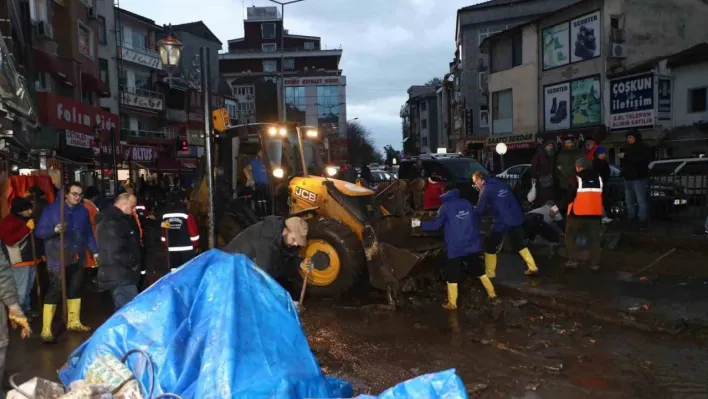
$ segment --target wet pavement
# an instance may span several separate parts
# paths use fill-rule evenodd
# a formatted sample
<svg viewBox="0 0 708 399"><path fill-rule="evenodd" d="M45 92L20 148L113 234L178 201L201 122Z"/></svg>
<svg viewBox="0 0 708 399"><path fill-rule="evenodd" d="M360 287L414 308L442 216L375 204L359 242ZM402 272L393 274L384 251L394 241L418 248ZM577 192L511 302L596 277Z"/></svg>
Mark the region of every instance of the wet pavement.
<svg viewBox="0 0 708 399"><path fill-rule="evenodd" d="M397 383L424 373L455 368L471 392L471 398L708 398L708 347L705 340L688 334L670 335L645 333L554 310L549 310L508 297L498 306L488 304L477 281L471 280L461 284L461 309L456 313L439 308L444 296L443 285L432 287L425 292L407 295L410 305L404 311L392 312L385 308L383 295L377 292L358 292L345 300L323 300L308 298L301 318L312 348L325 372L351 381L358 393L377 393ZM31 340L20 342L14 335L8 355L7 373L21 372L28 377L36 375L56 380L56 372L72 350L89 336L80 334L62 334L59 344L47 346L39 343L40 319L33 323L35 331ZM91 293L84 301L84 323L97 327L111 313L110 298ZM512 263L500 258L500 272L513 271Z"/></svg>

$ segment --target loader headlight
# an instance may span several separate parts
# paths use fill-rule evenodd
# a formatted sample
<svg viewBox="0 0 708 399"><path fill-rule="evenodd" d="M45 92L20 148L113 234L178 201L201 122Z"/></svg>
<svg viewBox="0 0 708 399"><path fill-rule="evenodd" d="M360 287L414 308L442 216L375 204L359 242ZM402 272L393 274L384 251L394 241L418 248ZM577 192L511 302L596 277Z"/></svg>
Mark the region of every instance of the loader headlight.
<svg viewBox="0 0 708 399"><path fill-rule="evenodd" d="M279 130L279 133L281 137L287 137L287 129L285 127L281 127Z"/></svg>
<svg viewBox="0 0 708 399"><path fill-rule="evenodd" d="M308 129L306 132L306 137L311 138L316 138L318 137L318 133L317 130L312 129Z"/></svg>
<svg viewBox="0 0 708 399"><path fill-rule="evenodd" d="M337 173L337 171L335 167L329 166L325 168L325 173L326 171L327 176L332 177L336 175Z"/></svg>
<svg viewBox="0 0 708 399"><path fill-rule="evenodd" d="M268 130L269 135L272 136L276 136L277 134L277 129L274 127L270 127Z"/></svg>
<svg viewBox="0 0 708 399"><path fill-rule="evenodd" d="M272 173L273 173L273 176L277 178L283 178L284 174L284 170L281 168L275 168Z"/></svg>

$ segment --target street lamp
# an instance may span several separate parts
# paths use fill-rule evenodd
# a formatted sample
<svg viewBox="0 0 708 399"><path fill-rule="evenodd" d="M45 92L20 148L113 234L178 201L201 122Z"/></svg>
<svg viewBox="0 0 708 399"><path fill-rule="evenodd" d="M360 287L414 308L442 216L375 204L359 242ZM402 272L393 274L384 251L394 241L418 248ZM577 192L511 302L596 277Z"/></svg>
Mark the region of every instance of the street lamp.
<svg viewBox="0 0 708 399"><path fill-rule="evenodd" d="M197 71L201 81L200 85L195 85L197 90L201 90L203 95L205 144L207 187L207 196L208 200L207 209L208 229L207 233L209 248L211 249L215 247L215 240L214 229L215 223L214 218L213 175L214 171L212 157L212 141L213 133L211 128L210 80L210 49L207 47L201 47L199 56L200 60L200 65ZM170 74L170 79L172 78L171 74L179 64L184 46L171 32L167 37L158 41L158 47L161 60Z"/></svg>
<svg viewBox="0 0 708 399"><path fill-rule="evenodd" d="M285 56L284 39L285 34L284 25L284 14L285 6L288 5L300 2L305 0L293 0L285 1L273 0L269 0L272 2L277 4L281 6L281 36L280 51L281 55L280 66L280 99L282 103L280 111L282 114L280 119L283 121L287 120L286 113L285 85L284 78L284 54Z"/></svg>
<svg viewBox="0 0 708 399"><path fill-rule="evenodd" d="M496 145L495 150L500 156L501 160L501 168L502 172L505 168L504 167L504 154L506 154L507 150L508 149L506 144L502 142L501 142Z"/></svg>

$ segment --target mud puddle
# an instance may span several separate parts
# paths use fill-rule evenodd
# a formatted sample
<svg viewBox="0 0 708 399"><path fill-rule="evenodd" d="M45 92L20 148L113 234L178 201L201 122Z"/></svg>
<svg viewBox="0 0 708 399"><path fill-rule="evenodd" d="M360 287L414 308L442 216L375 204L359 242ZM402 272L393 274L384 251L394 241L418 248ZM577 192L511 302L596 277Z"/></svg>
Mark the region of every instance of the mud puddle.
<svg viewBox="0 0 708 399"><path fill-rule="evenodd" d="M460 293L467 299L457 313L443 310L439 305L443 300L442 287L409 297L410 306L403 311L393 312L387 310L383 296L372 293L344 301L311 300L301 318L312 348L325 372L352 381L358 393L377 393L399 382L426 373L455 367L468 387L471 397L566 398L691 398L708 397L708 353L704 342L687 338L649 335L541 309L513 299L507 299L499 306L490 306L478 290L465 286Z"/></svg>

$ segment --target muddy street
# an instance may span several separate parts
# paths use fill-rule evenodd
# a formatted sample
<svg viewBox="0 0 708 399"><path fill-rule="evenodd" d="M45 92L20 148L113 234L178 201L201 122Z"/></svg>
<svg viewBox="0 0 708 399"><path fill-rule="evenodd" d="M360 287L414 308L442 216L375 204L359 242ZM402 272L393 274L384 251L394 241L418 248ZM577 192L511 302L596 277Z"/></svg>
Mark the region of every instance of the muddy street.
<svg viewBox="0 0 708 399"><path fill-rule="evenodd" d="M465 285L462 292L465 297L459 312L444 311L439 305L443 298L442 288L409 296L410 307L394 313L386 308L383 296L374 292L359 294L346 301L308 299L301 320L313 351L325 373L351 380L357 393L377 393L397 383L424 373L455 368L467 386L471 397L488 398L708 398L708 384L704 378L708 373L708 351L704 341L688 336L653 335L538 308L521 300L506 298L500 306L489 305L475 286ZM37 375L53 379L71 351L89 335L64 334L57 345L41 345L38 338L39 325L35 319L35 334L30 341L21 342L14 336L8 355L7 375L20 371L25 376ZM97 327L111 312L106 298L94 294L86 303L86 322Z"/></svg>

